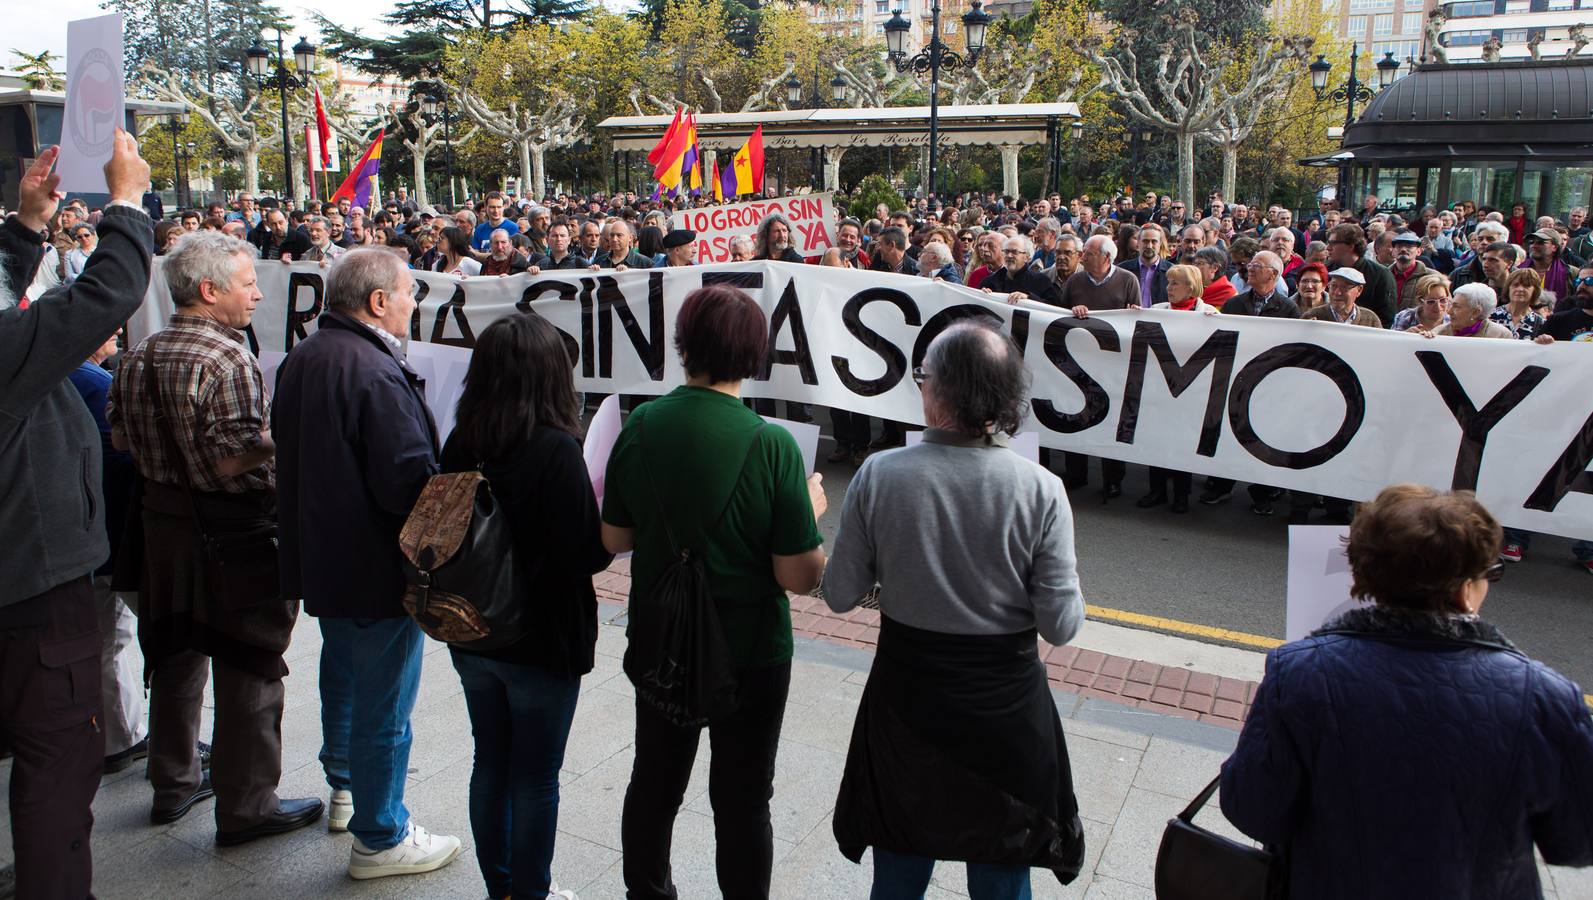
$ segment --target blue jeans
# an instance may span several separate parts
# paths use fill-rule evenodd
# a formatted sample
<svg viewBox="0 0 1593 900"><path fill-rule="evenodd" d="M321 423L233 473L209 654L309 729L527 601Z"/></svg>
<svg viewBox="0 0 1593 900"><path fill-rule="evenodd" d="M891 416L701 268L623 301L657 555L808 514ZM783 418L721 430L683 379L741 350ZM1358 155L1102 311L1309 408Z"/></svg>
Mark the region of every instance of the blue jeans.
<svg viewBox="0 0 1593 900"><path fill-rule="evenodd" d="M403 616L385 619L319 618L323 641L320 665L323 741L320 757L331 789L352 791L355 811L348 830L367 850L380 851L396 846L409 832L409 812L402 803L413 736L410 721L420 681L424 636L411 617Z"/></svg>
<svg viewBox="0 0 1593 900"><path fill-rule="evenodd" d="M1525 530L1506 527L1503 530L1503 544L1516 544L1524 551L1530 549L1532 533ZM1572 548L1572 555L1580 562L1587 562L1593 559L1593 541L1583 539L1574 542Z"/></svg>
<svg viewBox="0 0 1593 900"><path fill-rule="evenodd" d="M933 859L888 851L876 847L872 849L874 875L870 900L922 900L930 882L935 863ZM968 894L971 900L1028 900L1032 897L1029 867L967 863Z"/></svg>
<svg viewBox="0 0 1593 900"><path fill-rule="evenodd" d="M559 776L579 692L580 678L559 678L535 666L503 662L453 650L453 664L461 679L475 743L474 766L470 781L469 810L478 861L490 897L545 897L549 892L559 804Z"/></svg>

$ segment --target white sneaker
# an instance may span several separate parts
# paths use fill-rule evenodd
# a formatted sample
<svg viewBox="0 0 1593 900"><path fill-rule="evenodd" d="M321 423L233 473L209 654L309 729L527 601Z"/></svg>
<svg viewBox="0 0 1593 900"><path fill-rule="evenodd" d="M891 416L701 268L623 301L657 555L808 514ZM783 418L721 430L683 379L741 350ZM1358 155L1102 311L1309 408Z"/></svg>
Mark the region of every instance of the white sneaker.
<svg viewBox="0 0 1593 900"><path fill-rule="evenodd" d="M328 809L328 831L336 833L346 832L353 815L353 800L351 792L347 790L332 790Z"/></svg>
<svg viewBox="0 0 1593 900"><path fill-rule="evenodd" d="M397 845L382 851L370 851L356 838L351 852L348 873L351 878L364 880L397 875L421 874L439 869L451 862L460 852L462 842L456 837L431 834L419 826L411 823L409 833Z"/></svg>
<svg viewBox="0 0 1593 900"><path fill-rule="evenodd" d="M556 881L550 881L549 887L548 900L579 900L578 895L572 890L560 890L557 885Z"/></svg>

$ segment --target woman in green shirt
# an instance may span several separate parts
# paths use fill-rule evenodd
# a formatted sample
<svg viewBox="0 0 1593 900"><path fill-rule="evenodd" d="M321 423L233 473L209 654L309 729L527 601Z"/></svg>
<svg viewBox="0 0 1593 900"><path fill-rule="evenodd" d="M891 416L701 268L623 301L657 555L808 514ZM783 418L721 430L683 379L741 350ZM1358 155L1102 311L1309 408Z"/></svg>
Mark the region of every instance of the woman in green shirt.
<svg viewBox="0 0 1593 900"><path fill-rule="evenodd" d="M631 603L647 602L656 581L674 558L666 525L701 551L737 683L734 708L708 726L712 750L709 793L715 815L718 882L724 897L768 898L773 858L773 840L769 809L779 734L789 687L792 646L788 592L813 591L822 576L825 557L815 519L827 510L819 474L805 479L801 452L787 430L768 427L740 402L740 384L760 371L767 346L767 320L757 303L733 286L709 286L689 294L676 320L675 344L688 378L685 385L633 411L614 447L607 467L602 530L605 546L614 554L633 550ZM669 865L670 834L688 783L701 729L679 727L641 699L637 700L636 755L622 815L623 874L631 900L671 900L676 896Z"/></svg>

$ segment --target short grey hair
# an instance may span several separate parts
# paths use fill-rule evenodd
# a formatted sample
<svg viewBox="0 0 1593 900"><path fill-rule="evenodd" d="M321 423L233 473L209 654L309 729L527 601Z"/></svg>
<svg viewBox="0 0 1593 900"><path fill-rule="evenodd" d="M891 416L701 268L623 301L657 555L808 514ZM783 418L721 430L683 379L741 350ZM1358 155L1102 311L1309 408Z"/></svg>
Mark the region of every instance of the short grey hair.
<svg viewBox="0 0 1593 900"><path fill-rule="evenodd" d="M305 223L306 229L311 225L318 224L326 228L330 231L331 225L331 221L327 216L314 215L306 218Z"/></svg>
<svg viewBox="0 0 1593 900"><path fill-rule="evenodd" d="M1118 249L1116 243L1108 235L1093 235L1085 241L1085 250L1093 246L1105 253L1108 258L1115 260L1117 256Z"/></svg>
<svg viewBox="0 0 1593 900"><path fill-rule="evenodd" d="M1064 231L1058 235L1058 250L1063 242L1071 242L1082 247L1080 237L1072 231Z"/></svg>
<svg viewBox="0 0 1593 900"><path fill-rule="evenodd" d="M1044 231L1053 234L1061 234L1061 225L1058 219L1049 215L1035 222L1032 231Z"/></svg>
<svg viewBox="0 0 1593 900"><path fill-rule="evenodd" d="M1497 294L1491 286L1480 282L1474 282L1462 286L1454 291L1452 295L1452 303L1463 303L1472 308L1477 314L1478 319L1486 320L1496 308L1498 301Z"/></svg>
<svg viewBox="0 0 1593 900"><path fill-rule="evenodd" d="M1476 227L1475 231L1480 235L1493 235L1495 241L1507 240L1510 235L1506 226L1498 222L1492 221L1485 221Z"/></svg>
<svg viewBox="0 0 1593 900"><path fill-rule="evenodd" d="M919 264L920 272L925 275L930 275L948 265L951 261L950 249L938 242L932 242L924 244L920 251Z"/></svg>
<svg viewBox="0 0 1593 900"><path fill-rule="evenodd" d="M1272 229L1268 232L1268 238L1278 238L1282 237L1287 238L1291 247L1295 244L1295 238L1292 229L1280 226Z"/></svg>
<svg viewBox="0 0 1593 900"><path fill-rule="evenodd" d="M1230 260L1227 252L1216 246L1201 247L1194 254L1194 258L1197 263L1204 263L1212 266L1220 273L1224 271L1229 264Z"/></svg>
<svg viewBox="0 0 1593 900"><path fill-rule="evenodd" d="M223 232L202 230L185 234L178 239L173 249L164 256L164 270L169 291L175 306L182 307L197 305L201 299L200 287L205 280L218 287L230 287L236 270L234 257L241 256L252 261L255 256L255 249L243 240Z"/></svg>
<svg viewBox="0 0 1593 900"><path fill-rule="evenodd" d="M729 249L733 252L743 248L749 251L754 250L754 245L750 236L744 235L737 235L730 240Z"/></svg>
<svg viewBox="0 0 1593 900"><path fill-rule="evenodd" d="M1032 257L1034 252L1035 246L1034 242L1027 236L1020 234L1004 237L1000 248L1004 251L1009 244L1015 243L1019 244L1026 256Z"/></svg>
<svg viewBox="0 0 1593 900"><path fill-rule="evenodd" d="M377 290L393 291L407 270L406 263L386 247L353 247L333 261L326 280L326 297L328 309L351 313L365 311L370 295Z"/></svg>

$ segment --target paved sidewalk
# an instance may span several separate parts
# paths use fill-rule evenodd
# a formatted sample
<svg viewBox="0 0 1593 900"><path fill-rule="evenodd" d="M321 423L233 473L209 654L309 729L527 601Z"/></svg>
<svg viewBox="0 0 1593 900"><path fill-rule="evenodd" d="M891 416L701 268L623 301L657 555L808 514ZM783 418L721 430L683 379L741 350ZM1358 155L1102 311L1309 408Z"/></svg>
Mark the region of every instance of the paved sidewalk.
<svg viewBox="0 0 1593 900"><path fill-rule="evenodd" d="M452 866L427 876L356 883L344 874L351 839L317 827L231 850L214 847L213 804L205 803L176 825L152 828L146 820L151 796L140 765L105 780L95 807L96 894L104 900L208 898L231 900L337 897L472 898L485 894L472 853L467 808L472 746L461 690L444 647L429 645L416 715L408 804L417 822L430 829L461 836L467 849ZM1035 897L1150 898L1154 856L1164 824L1212 777L1238 736L1231 729L1094 696L1067 675L1090 668L1064 653L1051 665L1066 668L1054 692L1067 736L1088 845L1086 872L1071 886L1060 886L1046 871L1034 873ZM835 849L830 819L856 708L872 658L864 631L847 638L799 636L773 799L776 860L773 895L780 898L866 898L870 867L847 862ZM621 900L624 894L619 866L619 810L632 759L633 695L621 669L623 607L604 603L596 670L585 678L565 764L555 878L587 900ZM282 796L323 796L326 788L317 756L320 740L317 665L320 642L314 619L302 616L292 645L284 729ZM706 794L706 739L674 834L676 879L684 900L716 897L711 813ZM1593 880L1586 873L1544 870L1550 897L1593 897ZM929 896L941 900L966 896L961 865L941 864ZM10 860L9 816L0 816L0 859ZM1238 838L1213 807L1200 821ZM1198 675L1190 675L1180 693L1190 696Z"/></svg>

